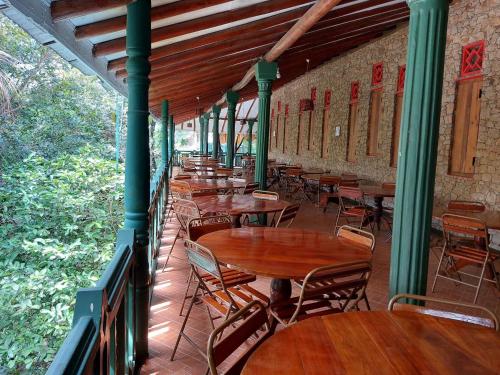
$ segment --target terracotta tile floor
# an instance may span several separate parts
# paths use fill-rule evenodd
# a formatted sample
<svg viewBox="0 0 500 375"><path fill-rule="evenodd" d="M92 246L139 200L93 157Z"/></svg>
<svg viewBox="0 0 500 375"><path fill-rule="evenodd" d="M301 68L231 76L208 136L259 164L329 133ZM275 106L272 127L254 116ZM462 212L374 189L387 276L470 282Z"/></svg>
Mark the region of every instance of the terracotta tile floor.
<svg viewBox="0 0 500 375"><path fill-rule="evenodd" d="M206 369L205 360L182 338L174 361L169 360L183 318L179 314L189 269L185 259L182 241L177 241L173 254L180 259L171 258L165 272L160 271L177 229L177 223L173 221L165 226L163 240L152 304L149 333L149 344L150 358L142 369L143 374L187 374L191 375L205 374ZM373 272L367 291L372 309L386 309L388 300L388 287L390 260L390 241L386 241L387 231L376 232L377 244L373 260ZM428 294L464 302L471 302L473 298L473 289L462 285L456 285L452 282L442 279L438 281L436 292L431 294L430 290L437 265L439 253L431 250L428 279ZM335 210L332 205L325 214L309 202L304 202L293 226L308 228L321 231L331 231L335 218ZM188 332L201 347L205 347L210 330L206 309L201 305L195 305L188 324ZM500 296L493 284L485 283L478 298L478 304L488 307L500 315ZM253 286L267 293L269 288L269 279L259 277Z"/></svg>

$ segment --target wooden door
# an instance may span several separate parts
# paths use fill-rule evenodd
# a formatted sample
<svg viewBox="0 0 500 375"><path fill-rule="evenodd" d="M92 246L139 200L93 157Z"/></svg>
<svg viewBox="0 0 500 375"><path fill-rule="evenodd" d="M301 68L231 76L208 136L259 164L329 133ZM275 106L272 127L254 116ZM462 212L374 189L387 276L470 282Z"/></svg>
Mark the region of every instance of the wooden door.
<svg viewBox="0 0 500 375"><path fill-rule="evenodd" d="M350 104L349 116L348 127L347 153L347 158L346 156L347 161L352 162L356 162L356 156L357 134L357 120L358 104L359 103L355 102Z"/></svg>
<svg viewBox="0 0 500 375"><path fill-rule="evenodd" d="M380 119L382 92L381 90L372 90L370 97L369 118L368 126L367 147L367 155L372 156L376 156L378 152L378 131L379 127Z"/></svg>
<svg viewBox="0 0 500 375"><path fill-rule="evenodd" d="M403 101L403 93L398 93L395 97L395 104L394 111L392 132L391 147L391 156L390 167L397 167L397 163L398 157L399 147L400 131L402 115Z"/></svg>

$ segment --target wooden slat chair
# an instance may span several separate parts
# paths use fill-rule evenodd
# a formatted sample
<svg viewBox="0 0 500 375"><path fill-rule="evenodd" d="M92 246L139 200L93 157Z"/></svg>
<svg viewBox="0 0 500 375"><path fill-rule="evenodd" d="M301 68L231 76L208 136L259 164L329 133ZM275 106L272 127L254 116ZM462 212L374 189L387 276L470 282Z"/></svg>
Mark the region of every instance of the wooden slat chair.
<svg viewBox="0 0 500 375"><path fill-rule="evenodd" d="M226 214L220 214L212 216L205 216L198 218L191 219L187 225L187 229L188 239L195 242L202 236L206 234L221 230L230 229L232 228L232 221L230 216ZM226 282L230 282L236 285L241 285L247 292L263 301L269 302L269 298L247 284L256 280L256 276L242 272L230 268L221 267L222 276ZM191 297L188 296L193 275L191 273L188 279L188 283L179 315L182 315L186 299ZM209 274L203 274L202 277L205 282L210 284L213 283L218 284L218 281L214 277Z"/></svg>
<svg viewBox="0 0 500 375"><path fill-rule="evenodd" d="M213 323L215 319L222 318L224 322L233 314L239 311L247 303L253 301L252 296L248 295L241 286L241 281L224 278L221 268L214 254L207 248L197 243L190 240L186 240L186 252L190 266L196 281L196 287L194 292L191 297L190 303L182 324L170 359L173 360L181 338L185 338L206 360L206 351L200 348L196 344L184 331L195 301L200 291L202 295L200 299L207 309L207 311L212 328L215 328ZM213 281L206 282L206 275L213 277ZM217 316L212 316L211 311Z"/></svg>
<svg viewBox="0 0 500 375"><path fill-rule="evenodd" d="M162 273L167 266L169 259L172 255L173 249L178 238L182 236L187 235L187 225L190 219L202 217L201 216L199 208L195 202L191 200L183 199L177 199L172 204L174 212L179 222L179 227L173 242L171 246L165 262L162 268Z"/></svg>
<svg viewBox="0 0 500 375"><path fill-rule="evenodd" d="M207 347L207 355L210 375L219 375L217 368L221 364L245 343L247 344L243 353L239 355L236 361L232 362L230 367L224 371L224 375L239 375L251 354L268 338L272 335L265 307L258 301L252 301L230 317L210 334ZM228 335L219 340L224 330L235 325L239 321L240 321L236 328ZM257 335L258 339L254 340L248 341L251 337Z"/></svg>
<svg viewBox="0 0 500 375"><path fill-rule="evenodd" d="M452 200L448 202L447 207L448 210L457 210L471 212L483 212L486 210L486 206L483 203L475 201L456 200Z"/></svg>
<svg viewBox="0 0 500 375"><path fill-rule="evenodd" d="M494 266L494 262L498 255L496 252L490 251L489 244L488 229L485 223L478 219L469 217L451 214L442 215L443 236L445 241L431 291L435 290L436 282L439 277L472 287L476 289L473 302L476 303L483 280L496 283L498 288L499 284L497 274ZM470 265L477 265L480 269L480 276L459 270L456 262L462 261ZM478 280L477 284L473 284L462 280L461 275L465 275ZM484 274L488 264L490 266L494 280L486 278ZM444 262L444 274L440 272ZM453 273L457 274L457 278L451 277Z"/></svg>
<svg viewBox="0 0 500 375"><path fill-rule="evenodd" d="M290 197L290 198L304 200L302 199L307 198L305 191L305 184L302 178L300 177L302 173L302 168L290 168L286 170L284 181L285 179L285 187L286 195Z"/></svg>
<svg viewBox="0 0 500 375"><path fill-rule="evenodd" d="M409 311L449 319L463 321L468 323L475 324L491 328L499 332L499 322L497 316L490 310L484 307L477 305L464 303L443 299L411 294L397 294L389 300L388 309L390 311ZM450 305L455 307L471 309L483 313L489 317L486 318L474 315L467 315L455 312L432 309L422 306L398 302L400 299L410 299L418 301Z"/></svg>
<svg viewBox="0 0 500 375"><path fill-rule="evenodd" d="M371 273L372 268L370 263L365 261L361 261L338 265L331 265L317 268L311 271L301 282L301 291L299 297L293 297L287 300L271 304L270 311L273 317L280 323L287 326L296 322L310 317L342 312L357 309L359 301L364 298L365 292Z"/></svg>
<svg viewBox="0 0 500 375"><path fill-rule="evenodd" d="M323 208L323 212L325 212L330 198L336 199L338 198L337 193L337 189L341 181L341 176L334 176L328 175L330 176L320 176L318 184L318 206ZM326 186L328 187L329 191L321 191L322 187Z"/></svg>
<svg viewBox="0 0 500 375"><path fill-rule="evenodd" d="M186 199L191 200L192 196L191 186L185 181L186 179L180 178L182 179L175 179L170 181L170 187L169 191L172 199L165 221L169 220L172 216L173 210L173 202L179 199Z"/></svg>
<svg viewBox="0 0 500 375"><path fill-rule="evenodd" d="M253 198L257 199L270 200L279 200L279 193L272 191L259 190L255 190L251 193ZM242 225L251 226L262 226L258 223L258 219L256 217L253 219L250 218L250 215L245 215L242 221ZM273 218L270 223L274 223L274 215L273 217Z"/></svg>
<svg viewBox="0 0 500 375"><path fill-rule="evenodd" d="M276 222L275 227L287 227L287 228L291 226L300 208L300 204L294 204L286 207L282 210Z"/></svg>
<svg viewBox="0 0 500 375"><path fill-rule="evenodd" d="M345 219L348 225L357 222L356 226L360 229L368 224L373 232L373 211L366 205L363 192L357 187L352 187L340 186L338 190L339 206L334 230L337 231L340 226L339 222L341 218Z"/></svg>
<svg viewBox="0 0 500 375"><path fill-rule="evenodd" d="M191 175L179 174L173 178L175 179L173 180L188 180L192 178L192 176Z"/></svg>
<svg viewBox="0 0 500 375"><path fill-rule="evenodd" d="M243 194L251 194L255 191L259 189L259 183L247 183L243 191Z"/></svg>
<svg viewBox="0 0 500 375"><path fill-rule="evenodd" d="M226 179L232 176L233 176L234 171L233 168L227 168L219 167L216 169L216 173L224 175Z"/></svg>

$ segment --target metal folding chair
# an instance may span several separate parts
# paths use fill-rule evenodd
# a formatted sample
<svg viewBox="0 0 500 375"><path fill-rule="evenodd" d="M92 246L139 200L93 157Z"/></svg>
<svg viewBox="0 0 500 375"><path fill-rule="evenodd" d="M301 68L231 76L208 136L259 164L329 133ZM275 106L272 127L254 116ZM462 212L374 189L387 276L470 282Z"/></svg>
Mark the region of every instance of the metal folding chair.
<svg viewBox="0 0 500 375"><path fill-rule="evenodd" d="M373 232L373 219L374 215L370 208L365 204L364 195L360 188L356 187L352 187L340 186L338 190L339 204L335 226L335 232L339 227L339 222L342 217L349 225L358 221L356 226L360 229L368 224Z"/></svg>
<svg viewBox="0 0 500 375"><path fill-rule="evenodd" d="M286 207L282 210L276 222L275 227L280 227L280 225L283 227L290 227L292 224L300 208L300 204L294 204ZM287 224L285 225L281 225L285 223Z"/></svg>

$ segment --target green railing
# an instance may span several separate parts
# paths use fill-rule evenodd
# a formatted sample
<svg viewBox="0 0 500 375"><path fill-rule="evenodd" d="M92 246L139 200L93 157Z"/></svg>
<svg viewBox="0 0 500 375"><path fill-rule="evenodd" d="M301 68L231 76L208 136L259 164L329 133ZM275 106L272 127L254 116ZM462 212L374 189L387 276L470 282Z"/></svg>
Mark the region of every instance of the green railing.
<svg viewBox="0 0 500 375"><path fill-rule="evenodd" d="M118 232L115 254L94 288L82 288L77 293L72 327L56 356L47 373L48 375L83 374L131 374L136 372L135 349L136 338L135 323L135 296L134 267L135 262L134 241L134 231L123 229ZM151 179L151 193L149 213L149 238L148 255L150 296L153 289L166 205L168 201L168 168L164 166ZM143 319L149 319L146 315Z"/></svg>

